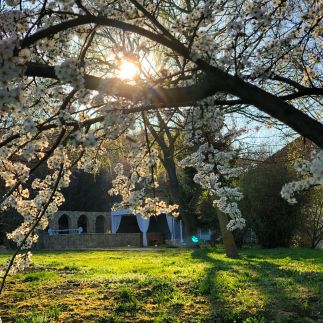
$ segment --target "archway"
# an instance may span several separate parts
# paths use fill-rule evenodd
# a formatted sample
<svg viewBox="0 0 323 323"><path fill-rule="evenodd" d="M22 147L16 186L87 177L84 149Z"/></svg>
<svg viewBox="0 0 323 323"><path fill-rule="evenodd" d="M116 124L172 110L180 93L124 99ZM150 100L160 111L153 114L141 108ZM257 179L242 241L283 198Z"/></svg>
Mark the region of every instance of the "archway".
<svg viewBox="0 0 323 323"><path fill-rule="evenodd" d="M65 230L58 233L62 234L67 234L69 233L68 228L69 230L69 219L67 215L65 214L64 214L59 218L58 222L58 226L59 230Z"/></svg>
<svg viewBox="0 0 323 323"><path fill-rule="evenodd" d="M87 216L83 214L83 215L80 216L78 220L77 225L78 227L82 227L83 229L82 233L83 231L83 233L87 233L88 221Z"/></svg>
<svg viewBox="0 0 323 323"><path fill-rule="evenodd" d="M105 233L105 220L104 216L100 215L96 218L95 228L95 232L98 233Z"/></svg>
<svg viewBox="0 0 323 323"><path fill-rule="evenodd" d="M132 215L128 214L130 215L123 215L121 219L121 220L117 233L141 233L136 217L137 216Z"/></svg>

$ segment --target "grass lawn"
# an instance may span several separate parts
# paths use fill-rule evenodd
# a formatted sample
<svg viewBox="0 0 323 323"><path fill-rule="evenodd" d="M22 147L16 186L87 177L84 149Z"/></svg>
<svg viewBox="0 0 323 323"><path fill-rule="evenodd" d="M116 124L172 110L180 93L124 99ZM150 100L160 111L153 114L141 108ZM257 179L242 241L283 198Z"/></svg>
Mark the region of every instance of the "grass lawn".
<svg viewBox="0 0 323 323"><path fill-rule="evenodd" d="M271 250L251 249L241 250L241 259L233 260L225 257L222 249L196 249L190 250L168 249L160 251L105 251L63 252L34 252L33 265L27 272L16 275L8 280L5 291L0 301L0 312L3 322L169 322L222 322L243 321L248 323L277 321L284 322L315 322L323 320L323 251L304 249L275 249ZM0 254L0 263L4 263L9 254Z"/></svg>

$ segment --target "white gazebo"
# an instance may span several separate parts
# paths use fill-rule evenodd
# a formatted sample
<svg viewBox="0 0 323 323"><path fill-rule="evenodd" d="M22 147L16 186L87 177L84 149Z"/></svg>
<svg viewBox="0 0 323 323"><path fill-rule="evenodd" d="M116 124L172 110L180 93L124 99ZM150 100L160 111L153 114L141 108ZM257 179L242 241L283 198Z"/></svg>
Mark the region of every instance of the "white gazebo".
<svg viewBox="0 0 323 323"><path fill-rule="evenodd" d="M128 215L127 216L131 215L136 216L138 226L143 235L143 246L147 247L148 243L147 236L148 227L149 229L150 218L145 218L140 214L133 215L129 210L122 209L124 210L119 210L111 211L111 228L112 234L116 234L119 228L121 222L122 216ZM176 240L175 219L172 215L166 214L166 218L168 226L171 236L171 240ZM180 242L183 242L182 220L179 221L180 229Z"/></svg>

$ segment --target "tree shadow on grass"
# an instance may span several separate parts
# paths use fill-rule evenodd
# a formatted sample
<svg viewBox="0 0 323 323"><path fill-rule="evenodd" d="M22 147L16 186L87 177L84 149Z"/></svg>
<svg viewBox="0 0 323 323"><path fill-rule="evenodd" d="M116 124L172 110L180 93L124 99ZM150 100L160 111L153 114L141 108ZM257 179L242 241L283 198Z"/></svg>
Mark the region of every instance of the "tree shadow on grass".
<svg viewBox="0 0 323 323"><path fill-rule="evenodd" d="M212 306L210 317L213 321L217 319L225 322L251 320L261 323L261 319L285 322L303 322L310 319L315 320L322 318L320 311L322 304L322 297L319 296L321 292L323 279L322 273L315 271L301 272L293 267L289 268L287 263L282 266L273 262L281 258L277 255L271 258L270 254L260 252L253 255L249 253L240 259L234 259L224 258L222 253L213 249L194 249L192 253L192 258L202 260L208 267L198 283L197 290L208 297ZM300 260L304 257L300 255L293 258ZM316 259L319 263L321 259Z"/></svg>
<svg viewBox="0 0 323 323"><path fill-rule="evenodd" d="M286 258L290 260L300 261L313 264L319 265L323 265L323 252L317 249L303 248L278 248L268 249L252 248L247 249L243 249L243 253L245 257L252 259L256 259L258 258L263 259L264 257L267 259L279 259Z"/></svg>

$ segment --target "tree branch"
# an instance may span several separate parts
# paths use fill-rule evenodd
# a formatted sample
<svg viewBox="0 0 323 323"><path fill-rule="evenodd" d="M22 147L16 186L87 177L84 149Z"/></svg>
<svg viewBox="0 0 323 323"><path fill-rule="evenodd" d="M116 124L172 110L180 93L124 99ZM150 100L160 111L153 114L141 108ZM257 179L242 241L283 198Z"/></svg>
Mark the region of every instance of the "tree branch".
<svg viewBox="0 0 323 323"><path fill-rule="evenodd" d="M167 102L187 102L187 98L192 98L192 94L198 100L211 95L217 92L225 92L237 96L246 104L252 105L289 126L297 132L311 140L323 149L323 125L284 101L278 97L256 86L246 82L237 76L233 76L223 71L216 67L210 65L205 61L198 58L195 62L206 74L205 81L199 84L206 87L196 87L196 86L177 89L162 90L162 88L150 89L146 87L140 94L143 96L155 91L155 104ZM80 25L94 23L100 25L108 26L135 33L152 40L176 52L185 58L191 60L189 50L183 45L177 41L170 40L162 35L156 34L143 28L105 17L87 15L52 26L38 32L24 39L21 43L21 47L26 47L43 38L48 37L66 29L75 27ZM98 80L93 77L88 76L86 82L86 87L90 89L98 89ZM130 97L129 86L123 85L124 93L124 97ZM187 89L195 90L195 93L187 92ZM185 94L185 101L182 95Z"/></svg>

